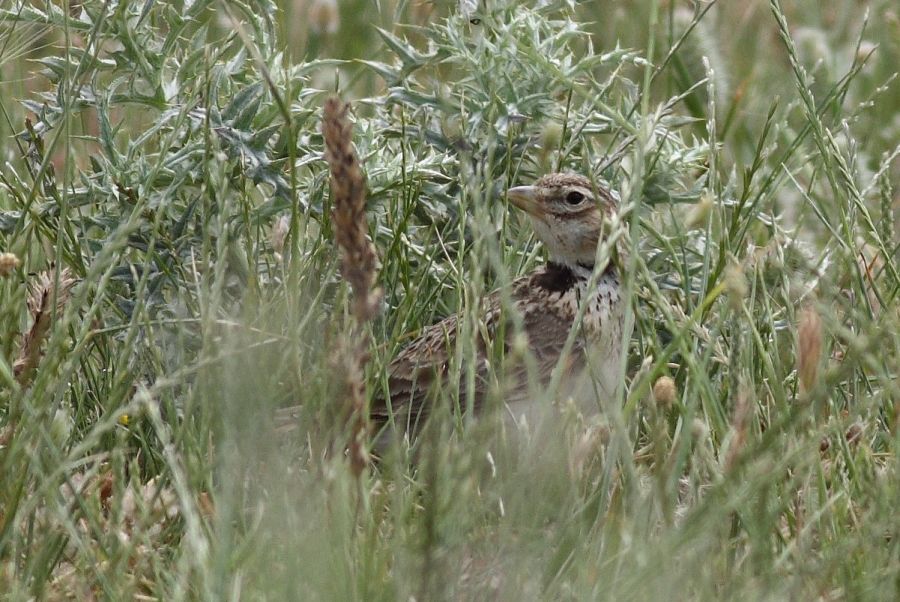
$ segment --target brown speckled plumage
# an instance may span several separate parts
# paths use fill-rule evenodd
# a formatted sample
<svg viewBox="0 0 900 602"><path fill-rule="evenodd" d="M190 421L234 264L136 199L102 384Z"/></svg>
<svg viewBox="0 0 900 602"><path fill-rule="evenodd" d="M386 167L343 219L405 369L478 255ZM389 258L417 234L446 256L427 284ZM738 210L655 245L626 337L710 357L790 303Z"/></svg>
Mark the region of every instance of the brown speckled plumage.
<svg viewBox="0 0 900 602"><path fill-rule="evenodd" d="M563 362L565 379L582 373L587 363L600 368L600 380L615 380L622 337L623 303L616 269L610 264L589 289L595 251L602 232L603 221L614 212L615 202L607 190L595 187L584 177L571 174L550 174L539 179L534 186L513 188L509 192L510 201L531 216L537 233L547 248L551 260L546 265L512 282L512 310L519 314L536 370L537 382L546 385L559 361L582 302L588 303L570 355ZM371 415L376 425L385 423L393 416L395 426L406 431L414 431L427 416L436 386L457 386L447 382L458 330L458 316L451 316L427 328L390 363L388 369L390 400L377 399L373 404ZM476 356L474 398L467 401L465 384L460 382L460 406L480 410L491 385L490 350L502 347L506 358L516 332L508 311L501 311L501 293L496 290L484 300L481 332ZM502 394L509 407L518 404L529 397L526 362L513 360L504 364ZM615 382L600 382L609 394L615 389Z"/></svg>

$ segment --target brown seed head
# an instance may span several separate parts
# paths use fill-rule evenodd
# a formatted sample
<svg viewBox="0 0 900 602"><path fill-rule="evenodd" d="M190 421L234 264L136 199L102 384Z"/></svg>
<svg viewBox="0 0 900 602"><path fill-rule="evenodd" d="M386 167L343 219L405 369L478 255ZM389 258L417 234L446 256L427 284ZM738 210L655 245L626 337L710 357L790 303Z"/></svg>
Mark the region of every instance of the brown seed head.
<svg viewBox="0 0 900 602"><path fill-rule="evenodd" d="M845 433L845 438L848 443L854 446L860 443L864 434L864 428L862 424L857 421L849 426Z"/></svg>
<svg viewBox="0 0 900 602"><path fill-rule="evenodd" d="M337 33L340 25L340 18L338 5L336 0L314 0L309 8L309 16L308 20L309 26L313 33L320 35Z"/></svg>
<svg viewBox="0 0 900 602"><path fill-rule="evenodd" d="M333 203L332 215L336 240L343 253L341 273L354 290L355 300L354 313L361 322L370 319L376 314L380 304L380 292L373 289L378 260L373 245L369 239L365 209L365 180L352 144L352 125L348 117L349 105L336 97L331 97L325 102L323 131L326 145L326 158L331 170L331 187Z"/></svg>
<svg viewBox="0 0 900 602"><path fill-rule="evenodd" d="M661 376L655 382L652 390L653 398L657 404L666 409L670 408L677 400L677 389L674 380L668 376Z"/></svg>
<svg viewBox="0 0 900 602"><path fill-rule="evenodd" d="M801 310L798 322L798 375L801 391L808 392L815 386L817 378L820 359L822 352L823 339L821 319L814 306L810 305Z"/></svg>
<svg viewBox="0 0 900 602"><path fill-rule="evenodd" d="M739 263L733 261L725 268L724 275L724 283L730 306L734 311L739 311L742 307L748 294L748 283L742 267Z"/></svg>
<svg viewBox="0 0 900 602"><path fill-rule="evenodd" d="M32 317L32 326L24 336L18 357L14 364L14 372L20 384L26 384L29 380L32 372L41 358L41 345L50 328L54 314L59 314L71 296L71 291L77 281L69 268L61 270L57 279L55 270L48 270L40 273L32 284L26 302Z"/></svg>
<svg viewBox="0 0 900 602"><path fill-rule="evenodd" d="M365 393L364 368L367 358L368 340L358 327L375 316L380 305L380 292L374 288L377 259L374 246L369 239L365 209L365 180L352 144L352 125L348 117L349 105L335 96L325 102L323 130L326 147L326 159L330 166L333 207L332 217L336 241L342 252L341 273L354 291L354 313L357 323L354 341L345 341L338 354L343 364L342 376L348 401L343 416L349 427L350 436L346 446L353 473L359 476L369 462L368 449L369 422Z"/></svg>
<svg viewBox="0 0 900 602"><path fill-rule="evenodd" d="M290 218L286 215L282 215L273 223L270 233L270 242L275 253L279 255L283 254L287 235L290 228Z"/></svg>
<svg viewBox="0 0 900 602"><path fill-rule="evenodd" d="M12 273L12 271L19 267L20 261L16 254L5 252L0 254L0 277L5 277Z"/></svg>
<svg viewBox="0 0 900 602"><path fill-rule="evenodd" d="M726 471L730 470L735 464L744 448L747 437L748 430L755 405L752 401L749 390L743 384L739 390L737 400L735 405L731 422L731 438L726 457L725 464Z"/></svg>

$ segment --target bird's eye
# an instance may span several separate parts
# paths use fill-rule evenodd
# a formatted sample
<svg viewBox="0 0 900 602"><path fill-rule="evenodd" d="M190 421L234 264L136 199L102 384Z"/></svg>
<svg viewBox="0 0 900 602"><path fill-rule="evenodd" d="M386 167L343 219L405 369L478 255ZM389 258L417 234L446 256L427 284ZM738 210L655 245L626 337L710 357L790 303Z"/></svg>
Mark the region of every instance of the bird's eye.
<svg viewBox="0 0 900 602"><path fill-rule="evenodd" d="M576 205L580 203L585 199L585 195L580 192L576 191L570 191L566 196L566 202L572 205Z"/></svg>

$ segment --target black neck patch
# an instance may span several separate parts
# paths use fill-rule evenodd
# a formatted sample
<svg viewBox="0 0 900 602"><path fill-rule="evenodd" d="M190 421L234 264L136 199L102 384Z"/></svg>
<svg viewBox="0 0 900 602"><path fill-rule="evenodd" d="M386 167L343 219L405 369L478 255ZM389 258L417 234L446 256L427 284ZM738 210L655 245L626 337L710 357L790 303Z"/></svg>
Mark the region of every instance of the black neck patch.
<svg viewBox="0 0 900 602"><path fill-rule="evenodd" d="M581 278L573 272L570 267L560 264L552 262L548 262L544 269L535 275L533 281L536 285L550 292L561 293L566 291L573 287Z"/></svg>

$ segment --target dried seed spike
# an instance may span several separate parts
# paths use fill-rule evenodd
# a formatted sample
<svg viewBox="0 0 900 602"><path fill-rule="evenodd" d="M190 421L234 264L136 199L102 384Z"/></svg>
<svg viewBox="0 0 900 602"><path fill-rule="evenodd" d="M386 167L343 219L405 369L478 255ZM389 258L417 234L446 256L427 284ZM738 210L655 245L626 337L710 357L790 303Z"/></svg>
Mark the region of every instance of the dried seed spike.
<svg viewBox="0 0 900 602"><path fill-rule="evenodd" d="M284 253L284 248L286 240L290 227L290 218L286 215L281 215L274 223L271 228L269 240L274 252L280 256Z"/></svg>
<svg viewBox="0 0 900 602"><path fill-rule="evenodd" d="M25 385L29 380L32 372L39 362L41 355L41 345L51 325L53 314L60 314L71 295L71 291L77 281L69 269L65 267L59 274L58 281L54 269L41 272L31 286L26 302L33 319L32 327L24 336L18 357L14 364L14 373L20 384ZM56 308L50 308L55 296Z"/></svg>
<svg viewBox="0 0 900 602"><path fill-rule="evenodd" d="M326 145L326 158L331 170L331 187L333 202L333 218L336 241L343 253L341 273L354 290L354 314L361 323L374 317L380 305L380 292L374 289L375 273L378 262L374 247L369 239L365 209L365 180L352 145L352 125L348 119L349 105L336 97L331 97L325 102L323 131Z"/></svg>
<svg viewBox="0 0 900 602"><path fill-rule="evenodd" d="M337 0L314 0L309 6L308 22L311 31L317 35L334 34L338 32L340 25L340 15Z"/></svg>
<svg viewBox="0 0 900 602"><path fill-rule="evenodd" d="M732 417L731 424L731 429L732 437L727 452L725 462L725 468L726 472L730 471L740 456L746 443L749 428L755 405L751 397L751 392L745 385L741 385L739 390Z"/></svg>
<svg viewBox="0 0 900 602"><path fill-rule="evenodd" d="M326 148L326 159L330 166L333 207L332 217L336 241L342 252L341 274L353 289L354 296L353 313L356 319L355 341L344 341L338 352L343 366L344 385L349 402L347 421L350 427L350 439L347 445L351 468L356 476L360 475L369 462L368 450L369 418L365 394L364 367L367 360L368 341L360 326L373 318L380 307L380 292L374 288L378 260L373 243L369 240L365 206L365 180L352 144L352 125L348 117L349 105L335 96L325 102L323 130Z"/></svg>
<svg viewBox="0 0 900 602"><path fill-rule="evenodd" d="M42 311L50 312L49 305L53 299L55 292L56 300L56 309L57 313L61 312L71 295L71 291L77 281L71 271L67 268L62 269L59 275L58 287L54 268L38 273L35 281L30 286L27 304L32 314L33 319L37 320L37 314Z"/></svg>
<svg viewBox="0 0 900 602"><path fill-rule="evenodd" d="M821 317L812 305L807 305L800 313L798 320L798 374L801 391L808 393L814 388L818 374L819 364L822 352L823 337Z"/></svg>
<svg viewBox="0 0 900 602"><path fill-rule="evenodd" d="M12 253L4 252L0 254L0 277L5 277L11 274L14 270L18 268L21 262L17 256Z"/></svg>

